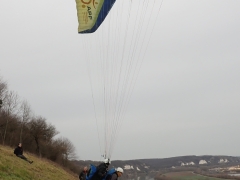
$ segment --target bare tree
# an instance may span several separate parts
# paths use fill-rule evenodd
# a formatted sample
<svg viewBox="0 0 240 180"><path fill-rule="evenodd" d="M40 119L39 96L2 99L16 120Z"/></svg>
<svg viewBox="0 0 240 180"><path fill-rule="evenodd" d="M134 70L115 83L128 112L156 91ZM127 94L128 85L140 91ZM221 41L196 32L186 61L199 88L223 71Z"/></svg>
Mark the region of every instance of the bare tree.
<svg viewBox="0 0 240 180"><path fill-rule="evenodd" d="M17 108L19 104L19 99L18 95L14 92L12 91L8 91L10 92L7 92L5 97L4 99L4 103L2 107L3 110L7 115L5 128L3 136L3 144L4 146L7 132L7 130L9 122L10 116L15 116L17 111Z"/></svg>
<svg viewBox="0 0 240 180"><path fill-rule="evenodd" d="M40 143L42 141L44 141L46 143L51 142L52 138L56 135L58 134L58 133L53 125L49 124L49 126L46 122L46 119L42 117L39 116L34 118L28 123L28 127L30 135L33 137L37 147L36 146L36 151L41 158Z"/></svg>
<svg viewBox="0 0 240 180"><path fill-rule="evenodd" d="M20 135L19 139L20 141L18 142L22 142L22 138L23 130L28 121L30 120L31 116L31 111L30 106L26 100L22 102L20 109L21 124Z"/></svg>
<svg viewBox="0 0 240 180"><path fill-rule="evenodd" d="M55 146L56 146L59 153L61 153L62 163L65 166L67 166L69 160L76 159L75 147L74 146L71 141L66 138L60 137L62 138L58 138L55 142Z"/></svg>
<svg viewBox="0 0 240 180"><path fill-rule="evenodd" d="M68 160L72 160L77 158L76 157L75 148L73 144L70 140L66 138L62 138L62 144L64 148L65 146L65 152L62 153L64 153L64 157Z"/></svg>
<svg viewBox="0 0 240 180"><path fill-rule="evenodd" d="M2 116L1 109L3 105L4 100L6 95L7 89L7 83L3 81L1 77L0 78L0 116Z"/></svg>
<svg viewBox="0 0 240 180"><path fill-rule="evenodd" d="M1 77L0 78L0 100L2 100L3 102L4 96L6 94L7 90L7 83L3 81Z"/></svg>

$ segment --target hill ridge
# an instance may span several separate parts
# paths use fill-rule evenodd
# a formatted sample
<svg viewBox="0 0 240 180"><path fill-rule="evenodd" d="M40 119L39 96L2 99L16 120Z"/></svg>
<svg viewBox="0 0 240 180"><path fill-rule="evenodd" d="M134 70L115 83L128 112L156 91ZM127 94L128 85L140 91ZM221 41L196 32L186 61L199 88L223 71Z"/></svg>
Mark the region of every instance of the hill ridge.
<svg viewBox="0 0 240 180"><path fill-rule="evenodd" d="M121 167L127 172L132 171L130 172L141 173L147 173L155 171L159 171L161 169L168 168L183 167L214 166L232 166L240 164L240 157L235 156L219 155L199 155L201 156L193 155L188 155L184 156L181 156L165 158L149 158L145 159L123 160L112 160L111 162L111 166L114 167ZM79 160L81 161L75 161L75 163L81 166L86 166L90 164L94 164L96 165L100 162L94 161L83 161Z"/></svg>

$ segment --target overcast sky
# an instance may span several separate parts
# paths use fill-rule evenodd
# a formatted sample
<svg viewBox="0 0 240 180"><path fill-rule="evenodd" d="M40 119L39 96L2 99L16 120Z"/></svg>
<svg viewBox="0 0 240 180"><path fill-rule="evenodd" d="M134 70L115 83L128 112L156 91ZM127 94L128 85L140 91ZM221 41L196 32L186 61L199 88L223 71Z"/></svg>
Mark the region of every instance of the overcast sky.
<svg viewBox="0 0 240 180"><path fill-rule="evenodd" d="M236 0L164 0L159 15L156 15L156 7L152 17L158 17L155 25L150 27L149 35L153 27L152 36L148 35L145 48L146 52L140 69L129 104L116 140L116 144L111 159L125 160L129 159L160 158L188 155L225 155L240 156L239 132L240 128L240 1ZM9 89L15 91L23 99L27 100L35 114L45 117L49 123L53 124L60 133L59 135L67 138L75 145L78 158L84 160L101 160L99 149L99 144L95 121L93 104L85 53L83 49L82 38L77 32L78 25L75 1L59 0L44 0L40 1L24 0L20 1L0 0L0 75L8 83ZM121 0L117 0L112 11L116 12L121 6ZM110 30L108 20L98 31ZM117 34L112 33L109 39L111 42ZM127 23L123 20L121 28ZM131 13L134 18L134 7ZM116 19L113 13L112 20ZM103 50L108 51L104 45Z"/></svg>

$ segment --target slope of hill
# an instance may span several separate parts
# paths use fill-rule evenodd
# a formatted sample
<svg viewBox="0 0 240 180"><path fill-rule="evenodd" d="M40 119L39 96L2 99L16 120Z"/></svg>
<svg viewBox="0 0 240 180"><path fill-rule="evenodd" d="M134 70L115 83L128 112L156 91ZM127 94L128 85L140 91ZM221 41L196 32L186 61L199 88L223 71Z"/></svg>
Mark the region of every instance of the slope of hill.
<svg viewBox="0 0 240 180"><path fill-rule="evenodd" d="M24 152L24 155L28 158L34 161L33 164L29 164L29 163L17 157L13 154L13 149L9 147L3 146L0 145L0 179L3 180L57 180L70 180L78 179L77 175L73 174L70 172L68 172L58 165L52 162L45 159L41 159L31 154Z"/></svg>

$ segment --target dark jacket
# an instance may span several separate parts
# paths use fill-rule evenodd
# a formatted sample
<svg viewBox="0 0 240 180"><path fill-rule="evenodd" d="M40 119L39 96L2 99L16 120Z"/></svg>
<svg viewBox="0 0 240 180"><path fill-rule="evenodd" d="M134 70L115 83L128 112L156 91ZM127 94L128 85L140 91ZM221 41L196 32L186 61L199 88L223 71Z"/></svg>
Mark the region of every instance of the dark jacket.
<svg viewBox="0 0 240 180"><path fill-rule="evenodd" d="M117 172L116 171L113 175L112 173L111 179L109 178L111 180L117 180L118 178Z"/></svg>
<svg viewBox="0 0 240 180"><path fill-rule="evenodd" d="M79 179L81 180L85 180L86 178L86 174L87 176L88 171L84 171L84 169L79 175Z"/></svg>
<svg viewBox="0 0 240 180"><path fill-rule="evenodd" d="M23 148L18 146L18 147L15 148L14 153L16 156L21 155L23 155Z"/></svg>
<svg viewBox="0 0 240 180"><path fill-rule="evenodd" d="M101 164L97 166L97 171L96 172L91 179L92 180L102 180L105 176L107 174L108 168L108 164L102 163Z"/></svg>

